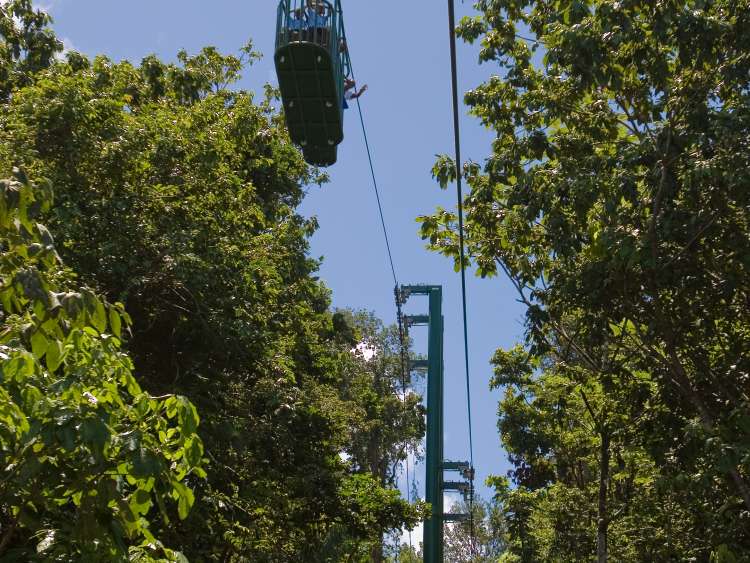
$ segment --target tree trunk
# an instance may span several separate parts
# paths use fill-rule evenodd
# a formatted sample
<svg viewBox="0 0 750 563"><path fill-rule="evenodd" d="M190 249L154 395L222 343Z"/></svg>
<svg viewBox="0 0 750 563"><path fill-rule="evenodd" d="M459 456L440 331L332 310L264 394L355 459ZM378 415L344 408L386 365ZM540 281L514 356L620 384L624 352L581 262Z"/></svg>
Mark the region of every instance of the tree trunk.
<svg viewBox="0 0 750 563"><path fill-rule="evenodd" d="M600 459L600 471L598 503L597 547L597 559L598 563L606 563L608 560L608 528L609 520L607 499L609 486L610 444L610 434L604 430L601 434Z"/></svg>

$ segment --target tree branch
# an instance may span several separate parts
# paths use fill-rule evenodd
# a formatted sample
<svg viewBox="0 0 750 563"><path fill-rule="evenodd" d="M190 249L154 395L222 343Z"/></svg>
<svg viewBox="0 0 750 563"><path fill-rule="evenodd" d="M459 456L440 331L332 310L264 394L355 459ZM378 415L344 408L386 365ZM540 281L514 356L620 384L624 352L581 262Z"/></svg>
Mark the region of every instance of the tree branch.
<svg viewBox="0 0 750 563"><path fill-rule="evenodd" d="M582 387L579 392L590 415L594 423L596 430L600 433L603 426L601 422L596 418L598 418L594 412Z"/></svg>

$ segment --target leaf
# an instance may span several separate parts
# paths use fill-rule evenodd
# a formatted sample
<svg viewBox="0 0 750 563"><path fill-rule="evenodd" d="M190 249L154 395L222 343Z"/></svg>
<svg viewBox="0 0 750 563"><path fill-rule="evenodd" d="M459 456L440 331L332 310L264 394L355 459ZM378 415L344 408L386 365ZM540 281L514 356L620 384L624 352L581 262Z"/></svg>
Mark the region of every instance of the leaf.
<svg viewBox="0 0 750 563"><path fill-rule="evenodd" d="M85 420L80 427L81 437L84 441L94 446L96 453L100 455L103 454L104 447L110 437L110 432L103 420L90 418Z"/></svg>
<svg viewBox="0 0 750 563"><path fill-rule="evenodd" d="M179 402L176 396L172 396L167 398L164 404L166 410L166 414L169 419L171 419L177 416Z"/></svg>
<svg viewBox="0 0 750 563"><path fill-rule="evenodd" d="M733 552L729 548L726 544L722 544L712 553L711 558L711 563L736 563L737 559Z"/></svg>
<svg viewBox="0 0 750 563"><path fill-rule="evenodd" d="M42 405L44 398L43 393L35 386L30 384L24 386L21 393L22 395L24 405L28 412L33 412Z"/></svg>
<svg viewBox="0 0 750 563"><path fill-rule="evenodd" d="M203 449L201 441L197 436L193 436L187 440L184 447L185 451L185 460L192 466L196 466L200 464L203 453Z"/></svg>
<svg viewBox="0 0 750 563"><path fill-rule="evenodd" d="M184 520L188 515L193 505L195 500L193 491L179 481L172 481L173 492L177 495L178 505L178 515L181 520Z"/></svg>
<svg viewBox="0 0 750 563"><path fill-rule="evenodd" d="M149 492L139 488L136 492L131 495L129 503L130 507L134 514L139 515L146 515L152 506L152 500Z"/></svg>
<svg viewBox="0 0 750 563"><path fill-rule="evenodd" d="M109 308L109 322L112 332L118 339L122 339L121 332L121 319L119 314L115 308Z"/></svg>
<svg viewBox="0 0 750 563"><path fill-rule="evenodd" d="M36 547L36 551L38 554L42 554L48 551L53 545L55 541L56 534L54 530L47 530L43 538L39 542Z"/></svg>
<svg viewBox="0 0 750 563"><path fill-rule="evenodd" d="M2 367L3 378L9 381L16 380L21 382L34 374L35 363L32 355L25 351L20 353L9 361L3 362Z"/></svg>
<svg viewBox="0 0 750 563"><path fill-rule="evenodd" d="M99 333L105 333L107 326L107 315L106 310L100 299L96 299L94 310L92 317L92 323Z"/></svg>
<svg viewBox="0 0 750 563"><path fill-rule="evenodd" d="M44 357L48 347L48 341L47 339L41 330L37 330L31 337L32 352L37 359L40 360Z"/></svg>
<svg viewBox="0 0 750 563"><path fill-rule="evenodd" d="M144 479L149 477L156 476L161 472L162 465L158 456L146 448L140 448L132 458L133 468L132 474L139 479Z"/></svg>
<svg viewBox="0 0 750 563"><path fill-rule="evenodd" d="M199 420L198 414L196 409L190 401L184 397L178 397L178 418L180 430L184 436L189 436L193 434L197 431Z"/></svg>
<svg viewBox="0 0 750 563"><path fill-rule="evenodd" d="M170 520L164 499L164 497L160 490L155 490L155 495L160 512L162 516L162 519L165 524L169 524Z"/></svg>
<svg viewBox="0 0 750 563"><path fill-rule="evenodd" d="M63 361L63 348L62 343L54 339L48 346L46 352L46 362L48 370L52 373L55 373Z"/></svg>
<svg viewBox="0 0 750 563"><path fill-rule="evenodd" d="M59 429L58 428L57 434L58 438L63 449L68 452L72 452L76 449L77 445L76 434L72 427L66 424L66 425Z"/></svg>
<svg viewBox="0 0 750 563"><path fill-rule="evenodd" d="M117 499L117 504L119 511L120 521L125 527L126 532L129 537L134 537L138 527L138 518L131 508L130 504L121 499Z"/></svg>

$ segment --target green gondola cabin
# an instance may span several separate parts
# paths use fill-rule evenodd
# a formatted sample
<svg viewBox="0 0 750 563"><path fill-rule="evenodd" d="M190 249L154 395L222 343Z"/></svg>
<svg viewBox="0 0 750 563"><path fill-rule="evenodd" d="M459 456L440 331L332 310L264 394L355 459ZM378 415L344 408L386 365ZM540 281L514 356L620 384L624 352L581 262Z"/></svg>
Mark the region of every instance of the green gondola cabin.
<svg viewBox="0 0 750 563"><path fill-rule="evenodd" d="M275 57L275 63L287 124L292 141L301 147L306 161L316 166L329 166L335 163L337 158L337 147L343 140L344 79L350 75L350 63L346 43L340 0L329 1L317 0L281 0L278 9Z"/></svg>

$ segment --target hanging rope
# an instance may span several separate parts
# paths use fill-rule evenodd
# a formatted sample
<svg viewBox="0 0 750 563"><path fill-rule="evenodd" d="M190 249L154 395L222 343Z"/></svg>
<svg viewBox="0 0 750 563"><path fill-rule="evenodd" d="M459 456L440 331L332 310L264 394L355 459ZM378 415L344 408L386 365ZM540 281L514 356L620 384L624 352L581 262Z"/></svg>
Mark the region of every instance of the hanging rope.
<svg viewBox="0 0 750 563"><path fill-rule="evenodd" d="M356 98L358 113L370 169L373 189L375 195L385 243L390 267L394 283L394 293L397 310L397 316L399 335L401 379L403 402L406 403L408 363L402 308L402 301L398 279L392 253L376 175L360 100ZM407 501L411 503L411 484L409 462L409 453L407 447L406 454L406 493ZM410 529L408 535L410 554L413 550L412 532ZM349 58L349 66L352 80L356 81L353 66ZM344 34L344 41L346 46L346 39Z"/></svg>
<svg viewBox="0 0 750 563"><path fill-rule="evenodd" d="M374 168L368 137L359 97L356 100L360 122L366 148L373 186L378 208L390 266L394 282L397 288L399 285L391 249L391 247L382 206L379 189ZM354 73L352 68L352 79L356 81L354 77Z"/></svg>
<svg viewBox="0 0 750 563"><path fill-rule="evenodd" d="M469 359L465 251L463 215L462 170L461 164L456 49L454 0L448 0L450 37L452 87L456 169L459 227L462 298L464 345L469 435L470 465L470 514L471 554L474 555L475 541L474 502L474 476L473 435ZM401 352L401 371L403 396L406 400L406 375L408 368L399 286L379 190L361 104L357 97L357 107L364 140L385 243L392 275L394 279ZM409 462L407 453L407 497L410 501L409 478ZM349 59L352 80L356 80L353 68ZM409 532L409 544L412 549L411 531Z"/></svg>
<svg viewBox="0 0 750 563"><path fill-rule="evenodd" d="M367 153L373 188L376 199L384 238L390 267L395 287L399 286L398 278L396 272L387 228L382 205L377 179L375 172L371 151L361 105L359 98L357 96L356 100L360 123ZM353 65L349 54L348 45L345 29L341 30L345 56L351 78L356 83L356 78ZM339 16L343 22L343 11L339 5Z"/></svg>
<svg viewBox="0 0 750 563"><path fill-rule="evenodd" d="M459 230L462 302L463 312L463 327L465 362L466 384L468 419L470 459L470 513L471 555L474 556L475 536L474 507L474 471L473 438L469 355L468 334L466 276L462 178L462 170L460 144L458 89L454 0L448 0L452 91L454 137Z"/></svg>

